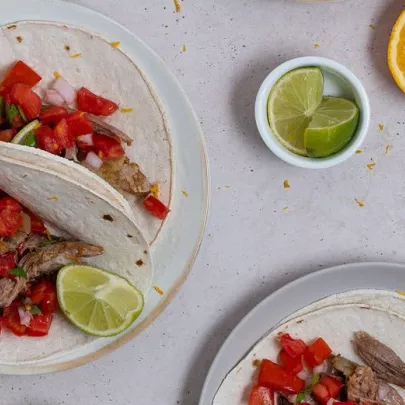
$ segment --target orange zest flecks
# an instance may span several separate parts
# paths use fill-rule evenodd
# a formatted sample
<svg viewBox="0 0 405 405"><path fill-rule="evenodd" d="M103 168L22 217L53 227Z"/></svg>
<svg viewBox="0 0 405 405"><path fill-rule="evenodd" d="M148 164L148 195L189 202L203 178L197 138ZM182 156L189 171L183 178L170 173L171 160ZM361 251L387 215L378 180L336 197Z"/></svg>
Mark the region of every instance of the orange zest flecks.
<svg viewBox="0 0 405 405"><path fill-rule="evenodd" d="M114 48L118 48L120 46L120 42L118 41L113 41L115 42L111 42L111 47Z"/></svg>
<svg viewBox="0 0 405 405"><path fill-rule="evenodd" d="M385 152L385 154L389 154L388 153L391 149L392 148L391 145L386 145Z"/></svg>
<svg viewBox="0 0 405 405"><path fill-rule="evenodd" d="M184 44L183 43L182 51L184 54L187 50L187 46Z"/></svg>
<svg viewBox="0 0 405 405"><path fill-rule="evenodd" d="M61 77L61 75L58 71L54 71L54 73L53 74L56 79L60 77Z"/></svg>
<svg viewBox="0 0 405 405"><path fill-rule="evenodd" d="M376 29L375 25L374 24L370 24L369 27L374 30Z"/></svg>
<svg viewBox="0 0 405 405"><path fill-rule="evenodd" d="M154 290L159 294L163 296L164 295L164 291L159 287L157 286L153 286Z"/></svg>
<svg viewBox="0 0 405 405"><path fill-rule="evenodd" d="M382 124L378 124L378 126L379 132L383 132L384 128L384 125Z"/></svg>
<svg viewBox="0 0 405 405"><path fill-rule="evenodd" d="M51 200L56 201L60 199L56 196L50 196L52 197L48 197L47 200L51 201L53 201Z"/></svg>
<svg viewBox="0 0 405 405"><path fill-rule="evenodd" d="M356 198L355 200L356 204L360 207L364 207L365 205L365 203L361 201Z"/></svg>
<svg viewBox="0 0 405 405"><path fill-rule="evenodd" d="M150 186L150 191L153 195L155 198L159 198L159 184L157 183L155 183Z"/></svg>
<svg viewBox="0 0 405 405"><path fill-rule="evenodd" d="M397 290L396 292L398 295L405 296L405 292L401 291L402 290Z"/></svg>
<svg viewBox="0 0 405 405"><path fill-rule="evenodd" d="M181 5L179 1L180 0L173 0L174 2L175 8L177 13L180 13L181 11Z"/></svg>
<svg viewBox="0 0 405 405"><path fill-rule="evenodd" d="M316 43L313 45L314 50L315 49L319 49L320 48L320 44Z"/></svg>
<svg viewBox="0 0 405 405"><path fill-rule="evenodd" d="M78 58L82 56L82 53L76 53L74 54L73 54L69 57L74 58Z"/></svg>
<svg viewBox="0 0 405 405"><path fill-rule="evenodd" d="M358 149L354 152L357 154L361 154L363 151L359 149Z"/></svg>
<svg viewBox="0 0 405 405"><path fill-rule="evenodd" d="M376 163L372 161L372 162L366 165L366 166L369 170L373 170L376 164Z"/></svg>
<svg viewBox="0 0 405 405"><path fill-rule="evenodd" d="M182 194L186 197L190 196L189 195L187 191L183 190L182 189Z"/></svg>
<svg viewBox="0 0 405 405"><path fill-rule="evenodd" d="M133 108L121 108L120 111L122 113L128 113L133 112Z"/></svg>
<svg viewBox="0 0 405 405"><path fill-rule="evenodd" d="M290 185L288 180L284 180L283 185L284 188L286 189L290 188Z"/></svg>

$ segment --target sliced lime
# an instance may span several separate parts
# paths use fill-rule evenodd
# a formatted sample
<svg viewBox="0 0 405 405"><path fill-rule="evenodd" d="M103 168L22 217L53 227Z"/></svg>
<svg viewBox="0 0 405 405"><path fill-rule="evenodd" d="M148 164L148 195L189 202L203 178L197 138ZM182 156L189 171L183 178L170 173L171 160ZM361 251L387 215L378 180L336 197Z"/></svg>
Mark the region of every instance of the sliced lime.
<svg viewBox="0 0 405 405"><path fill-rule="evenodd" d="M338 152L344 148L349 142L355 133L359 119L359 108L351 101L341 98L325 97L313 116L312 120L305 132L304 142L308 156L316 158L326 157Z"/></svg>
<svg viewBox="0 0 405 405"><path fill-rule="evenodd" d="M271 91L268 102L268 118L270 126L275 135L284 146L293 152L302 155L307 155L304 143L304 133L310 122L312 116L322 100L323 88L323 75L321 69L317 67L306 67L293 70L284 75L276 82Z"/></svg>
<svg viewBox="0 0 405 405"><path fill-rule="evenodd" d="M33 121L24 126L14 137L11 141L11 143L24 145L28 144L25 142L29 142L29 137L33 135L32 131L33 131L40 126L40 124L38 120L33 120Z"/></svg>
<svg viewBox="0 0 405 405"><path fill-rule="evenodd" d="M127 329L143 311L144 301L142 293L125 279L113 273L97 268L85 265L67 265L59 272L57 278L57 290L59 305L68 320L83 331L92 335L104 337L117 335Z"/></svg>

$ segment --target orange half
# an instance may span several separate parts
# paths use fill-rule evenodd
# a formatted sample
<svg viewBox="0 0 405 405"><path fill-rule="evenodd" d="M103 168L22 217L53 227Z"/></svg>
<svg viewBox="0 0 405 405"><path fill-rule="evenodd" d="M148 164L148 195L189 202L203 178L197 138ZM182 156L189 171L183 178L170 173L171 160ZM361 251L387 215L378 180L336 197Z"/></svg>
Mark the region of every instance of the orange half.
<svg viewBox="0 0 405 405"><path fill-rule="evenodd" d="M405 94L405 9L400 15L397 20L392 30L389 42L388 49L388 65L392 75L397 84Z"/></svg>

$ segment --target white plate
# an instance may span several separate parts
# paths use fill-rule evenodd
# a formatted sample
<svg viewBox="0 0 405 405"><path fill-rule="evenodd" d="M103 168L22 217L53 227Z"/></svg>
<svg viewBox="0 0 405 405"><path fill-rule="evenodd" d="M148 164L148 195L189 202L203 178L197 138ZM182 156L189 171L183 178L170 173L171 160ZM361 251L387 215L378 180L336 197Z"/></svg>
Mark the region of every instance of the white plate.
<svg viewBox="0 0 405 405"><path fill-rule="evenodd" d="M162 297L152 289L148 296L143 313L130 330L118 337L96 340L85 347L51 359L20 365L0 365L0 373L11 374L33 374L57 371L71 368L93 360L130 340L152 322L168 304L180 288L192 266L200 246L207 218L209 202L209 180L208 165L203 136L198 120L185 94L176 79L156 54L130 31L108 18L91 10L66 2L54 0L19 0L18 6L13 2L3 2L0 17L0 25L8 24L21 20L48 20L83 27L112 41L119 41L121 49L130 56L145 73L163 103L171 130L175 160L174 184L172 210L156 244L152 248L152 254L155 270L155 278L153 284L165 291ZM188 190L188 199L182 194L182 190Z"/></svg>
<svg viewBox="0 0 405 405"><path fill-rule="evenodd" d="M309 274L286 285L266 298L253 309L237 326L231 333L219 351L208 373L198 405L211 405L215 395L225 377L259 340L274 326L280 321L294 312L318 300L334 294L356 289L362 289L405 290L405 265L381 263L363 263L359 264L351 264L335 267Z"/></svg>

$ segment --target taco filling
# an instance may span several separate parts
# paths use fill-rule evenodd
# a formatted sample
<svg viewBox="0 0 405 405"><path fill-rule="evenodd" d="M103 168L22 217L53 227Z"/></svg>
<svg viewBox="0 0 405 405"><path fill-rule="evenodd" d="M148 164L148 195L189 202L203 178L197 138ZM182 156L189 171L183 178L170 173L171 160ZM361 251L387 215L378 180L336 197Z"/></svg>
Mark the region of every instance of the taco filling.
<svg viewBox="0 0 405 405"><path fill-rule="evenodd" d="M82 263L82 258L97 256L103 254L103 248L76 240L65 240L51 235L41 218L29 211L13 198L1 192L0 203L0 308L2 309L1 326L18 336L47 336L51 324L53 315L58 306L54 276L56 272L66 265L72 263Z"/></svg>
<svg viewBox="0 0 405 405"><path fill-rule="evenodd" d="M124 145L130 145L132 141L127 135L96 117L109 117L119 109L118 104L93 93L83 86L77 91L61 76L57 75L50 88L45 90L42 99L32 88L43 79L23 61L19 60L8 70L0 84L0 141L13 143L38 148L50 153L76 162L100 176L118 191L132 195L142 199L145 210L159 219L165 219L169 211L168 207L160 201L156 193L151 193L152 183L146 177L137 163L133 162L126 156ZM69 107L74 104L78 107L75 111Z"/></svg>
<svg viewBox="0 0 405 405"><path fill-rule="evenodd" d="M391 384L401 387L405 387L405 364L396 354L393 350L364 331L354 332L353 344L358 355L364 361L364 365L358 364L337 354L332 354L332 350L327 343L321 337L311 342L305 342L286 333L280 334L277 339L281 347L277 363L266 359L258 361L260 366L257 382L250 391L249 405L291 405L299 403L305 405L371 405L375 404L404 405L405 403L399 392Z"/></svg>

